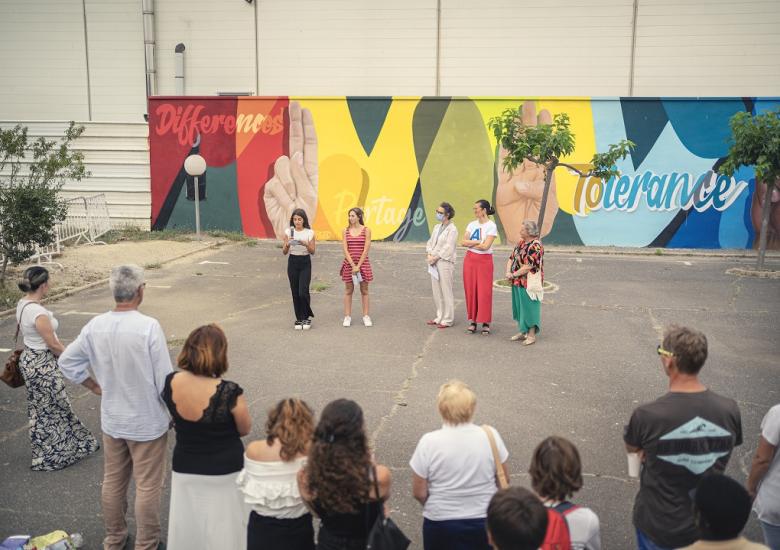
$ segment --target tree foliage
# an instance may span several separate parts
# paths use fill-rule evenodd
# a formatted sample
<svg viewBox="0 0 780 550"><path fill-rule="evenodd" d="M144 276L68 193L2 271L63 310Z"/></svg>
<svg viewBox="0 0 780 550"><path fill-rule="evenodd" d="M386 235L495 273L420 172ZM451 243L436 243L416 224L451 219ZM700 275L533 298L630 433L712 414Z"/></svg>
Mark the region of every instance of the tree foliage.
<svg viewBox="0 0 780 550"><path fill-rule="evenodd" d="M59 191L66 180L80 180L88 175L83 163L83 153L72 150L72 143L84 132L84 127L71 122L60 140L52 140L41 137L34 140L29 140L27 128L19 125L9 129L0 129L0 254L5 256L0 273L0 282L4 281L6 268L9 260L15 263L23 261L34 253L36 246L46 246L52 243L54 225L66 216L66 204L59 199Z"/></svg>
<svg viewBox="0 0 780 550"><path fill-rule="evenodd" d="M769 230L769 220L771 209L771 196L775 187L780 188L780 109L754 116L747 112L736 113L730 120L730 126L732 133L732 141L726 158L719 168L719 173L731 177L741 166L753 166L757 182L766 183L766 190L762 208L757 269L763 269ZM757 185L755 193L760 192Z"/></svg>

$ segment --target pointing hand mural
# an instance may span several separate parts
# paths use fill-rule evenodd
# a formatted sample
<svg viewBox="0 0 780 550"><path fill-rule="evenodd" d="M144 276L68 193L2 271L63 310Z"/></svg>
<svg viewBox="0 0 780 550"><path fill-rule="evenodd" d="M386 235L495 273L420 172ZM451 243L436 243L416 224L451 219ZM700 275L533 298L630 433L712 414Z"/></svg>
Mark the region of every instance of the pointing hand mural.
<svg viewBox="0 0 780 550"><path fill-rule="evenodd" d="M283 154L274 162L274 174L264 185L264 199L267 215L272 225L277 238L281 238L289 222L293 209L301 208L307 212L309 219L313 224L317 212L318 194L318 170L317 137L312 114L308 109L302 109L296 100L289 103L289 157Z"/></svg>
<svg viewBox="0 0 780 550"><path fill-rule="evenodd" d="M506 173L502 162L507 153L504 148L499 146L499 157L496 166L497 179L496 200L495 200L497 211L503 225L508 242L518 241L520 228L525 220L537 220L540 214L542 197L545 184L545 171L542 165L526 160L512 173ZM558 209L555 177L553 174L541 234L542 238L551 232ZM548 110L543 110L537 115L535 101L525 101L522 106L522 119L524 125L551 124L552 118Z"/></svg>

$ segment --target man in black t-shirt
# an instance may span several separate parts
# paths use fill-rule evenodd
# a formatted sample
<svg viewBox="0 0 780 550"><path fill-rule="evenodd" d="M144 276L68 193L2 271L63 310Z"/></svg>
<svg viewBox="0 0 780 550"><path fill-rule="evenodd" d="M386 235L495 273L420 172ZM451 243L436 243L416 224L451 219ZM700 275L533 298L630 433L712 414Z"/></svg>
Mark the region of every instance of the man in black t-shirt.
<svg viewBox="0 0 780 550"><path fill-rule="evenodd" d="M707 339L701 332L685 327L670 326L666 331L662 343L657 350L666 375L669 379L669 392L655 401L638 407L633 413L625 430L624 439L628 452L639 452L643 462L640 478L640 488L635 500L633 515L639 549L677 548L689 545L697 540L699 534L694 522L692 494L702 476L707 473L724 471L734 447L742 444L742 434L740 412L735 401L721 396L707 389L698 379L698 374L707 357Z"/></svg>

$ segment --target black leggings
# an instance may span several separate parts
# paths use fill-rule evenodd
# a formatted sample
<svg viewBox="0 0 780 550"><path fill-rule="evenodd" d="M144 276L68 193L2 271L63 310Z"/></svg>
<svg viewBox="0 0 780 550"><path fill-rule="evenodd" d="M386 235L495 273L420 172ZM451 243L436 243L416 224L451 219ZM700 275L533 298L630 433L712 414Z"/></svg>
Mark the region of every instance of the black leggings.
<svg viewBox="0 0 780 550"><path fill-rule="evenodd" d="M302 321L314 316L310 306L310 293L309 289L311 278L311 259L309 255L298 256L294 255L290 255L288 261L288 266L287 271L292 295L295 314L297 321Z"/></svg>

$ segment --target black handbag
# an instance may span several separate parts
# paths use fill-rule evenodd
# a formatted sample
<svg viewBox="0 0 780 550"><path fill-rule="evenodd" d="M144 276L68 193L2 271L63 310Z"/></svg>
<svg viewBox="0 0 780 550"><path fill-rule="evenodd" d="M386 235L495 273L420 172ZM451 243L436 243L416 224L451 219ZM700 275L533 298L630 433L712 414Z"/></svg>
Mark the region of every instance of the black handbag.
<svg viewBox="0 0 780 550"><path fill-rule="evenodd" d="M366 550L405 550L410 546L410 541L393 521L384 515L384 503L380 501L380 512L368 534L366 545ZM376 472L375 468L372 468L373 478L373 482L376 496L379 498L379 490Z"/></svg>
<svg viewBox="0 0 780 550"><path fill-rule="evenodd" d="M17 388L23 386L25 382L18 365L19 358L22 352L20 349L15 349L5 363L4 371L0 375L0 379L5 383L12 388ZM20 313L20 320L17 324L15 338L15 348L17 344L20 328L21 318L25 308L32 302L29 302L24 305Z"/></svg>

